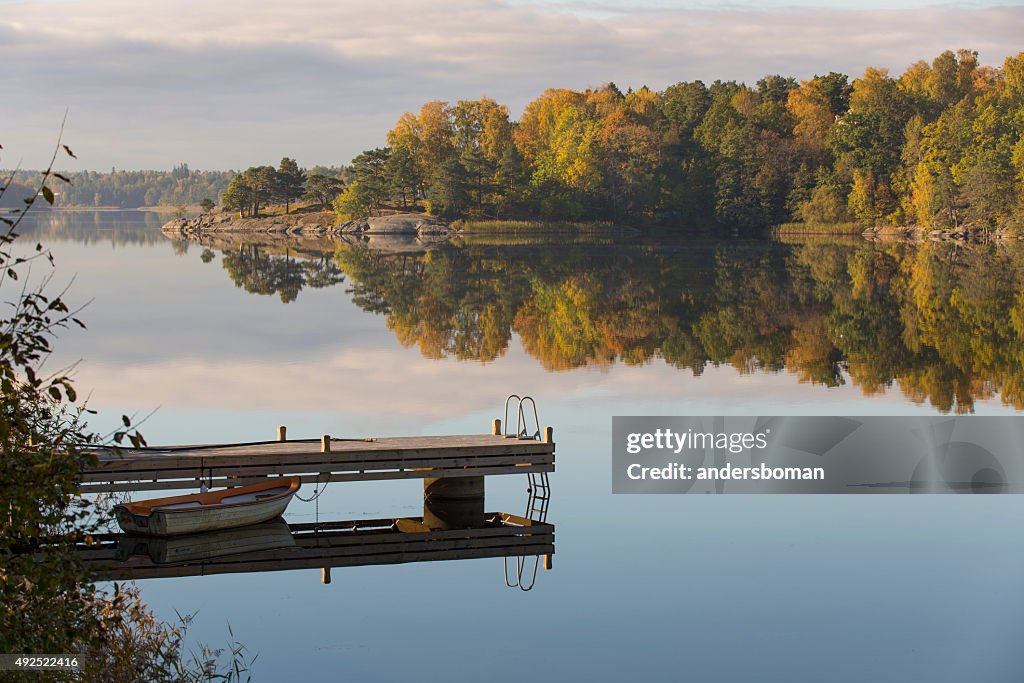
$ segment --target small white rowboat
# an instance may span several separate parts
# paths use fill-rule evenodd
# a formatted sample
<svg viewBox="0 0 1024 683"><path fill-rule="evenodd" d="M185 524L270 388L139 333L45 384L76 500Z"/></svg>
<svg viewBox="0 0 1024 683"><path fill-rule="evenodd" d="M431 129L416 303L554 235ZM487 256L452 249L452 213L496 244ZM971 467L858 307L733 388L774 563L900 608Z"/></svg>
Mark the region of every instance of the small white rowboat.
<svg viewBox="0 0 1024 683"><path fill-rule="evenodd" d="M125 532L145 535L170 536L241 527L274 519L283 513L300 486L299 477L279 477L252 485L203 493L139 501L115 505L114 511L118 524Z"/></svg>

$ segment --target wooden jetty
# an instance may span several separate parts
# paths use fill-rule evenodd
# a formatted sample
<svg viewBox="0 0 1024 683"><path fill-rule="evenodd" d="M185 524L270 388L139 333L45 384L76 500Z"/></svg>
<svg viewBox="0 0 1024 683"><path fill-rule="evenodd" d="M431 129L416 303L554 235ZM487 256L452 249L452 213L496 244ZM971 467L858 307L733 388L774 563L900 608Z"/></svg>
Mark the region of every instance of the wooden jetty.
<svg viewBox="0 0 1024 683"><path fill-rule="evenodd" d="M77 553L96 581L125 580L321 568L324 583L330 583L330 568L483 558L544 556L544 568L550 568L554 547L554 525L511 514L496 512L485 514L483 525L465 529L433 529L423 523L423 518L376 519L283 525L293 538L285 546L180 562L162 563L156 560L166 554L139 544L140 539L120 534L96 535L92 544L78 546ZM221 535L215 543L204 544L204 534L189 537L200 548L231 546ZM256 539L244 539L235 546L240 548ZM162 539L143 539L147 542L161 543ZM250 533L245 529L239 529L238 534Z"/></svg>
<svg viewBox="0 0 1024 683"><path fill-rule="evenodd" d="M83 470L80 481L82 492L107 492L197 488L203 483L210 487L237 486L261 481L274 476L298 476L303 483L404 479L480 478L495 475L554 472L555 466L552 427L545 428L542 440L503 435L500 420L494 420L490 434L479 435L430 436L342 439L325 436L318 439L288 440L285 427L278 428L278 440L252 443L153 447L141 449L98 450L96 466Z"/></svg>

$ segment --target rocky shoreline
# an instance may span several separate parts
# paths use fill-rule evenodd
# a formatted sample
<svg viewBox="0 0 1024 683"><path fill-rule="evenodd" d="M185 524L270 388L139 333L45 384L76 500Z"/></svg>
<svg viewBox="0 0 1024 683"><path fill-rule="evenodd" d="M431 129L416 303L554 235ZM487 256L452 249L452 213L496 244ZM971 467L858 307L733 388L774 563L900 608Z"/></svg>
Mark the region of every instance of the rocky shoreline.
<svg viewBox="0 0 1024 683"><path fill-rule="evenodd" d="M218 212L171 220L162 226L161 231L170 238L198 241L211 236L234 237L263 235L321 239L355 238L383 243L397 240L403 244L411 239L421 243L437 243L471 231L458 229L438 218L421 213L403 213L372 217L338 223L334 212L315 212L306 210L287 214L277 214L253 218L240 218L235 213ZM1005 231L987 231L967 226L950 229L936 229L917 226L873 226L858 234L867 241L936 242L959 242L1012 241L1024 239ZM791 234L831 234L799 231ZM494 230L482 234L497 234ZM859 233L850 232L848 236L855 236Z"/></svg>
<svg viewBox="0 0 1024 683"><path fill-rule="evenodd" d="M192 239L211 234L260 234L321 237L344 235L403 235L429 237L447 237L455 233L446 223L429 215L414 213L396 214L349 221L340 224L336 224L336 215L332 212L308 212L250 218L241 218L232 213L218 212L171 220L162 226L161 231L169 237Z"/></svg>
<svg viewBox="0 0 1024 683"><path fill-rule="evenodd" d="M861 234L865 239L873 241L901 241L968 242L999 241L1024 239L1024 236L1017 236L1005 231L988 231L977 228L965 226L957 228L929 228L917 226L876 226L867 229Z"/></svg>

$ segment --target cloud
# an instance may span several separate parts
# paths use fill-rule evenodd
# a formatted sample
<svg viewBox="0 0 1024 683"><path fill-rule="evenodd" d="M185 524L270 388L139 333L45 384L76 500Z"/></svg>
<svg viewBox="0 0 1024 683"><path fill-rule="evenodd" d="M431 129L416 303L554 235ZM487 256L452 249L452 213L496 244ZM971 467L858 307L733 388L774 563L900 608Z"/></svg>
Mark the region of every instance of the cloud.
<svg viewBox="0 0 1024 683"><path fill-rule="evenodd" d="M355 423L393 433L403 427L414 431L446 419L458 420L484 409L500 409L503 396L495 394L495 387L526 387L547 410L568 402L586 407L593 414L613 414L624 405L651 410L670 404L678 411L699 412L717 404L739 412L751 406L763 406L763 397L770 393L777 405L799 405L806 410L836 410L836 401L864 402L860 389L850 384L814 398L788 373L741 374L729 366L708 367L701 382L680 381L687 373L670 369L659 359L640 367L591 367L549 374L514 341L507 355L487 365L448 358L440 361L419 358L415 350L389 347L328 350L290 362L221 358L175 357L151 363L133 363L101 358L82 363L75 372L76 385L91 387L90 406L104 415L117 415L128 406L160 407L160 412L175 415L187 410L223 413L320 416L339 413ZM884 395L872 397L873 401L900 403L900 392L894 388ZM450 397L456 389L461 407L453 412Z"/></svg>
<svg viewBox="0 0 1024 683"><path fill-rule="evenodd" d="M400 114L432 99L456 100L487 95L509 104L515 115L546 87L587 87L613 80L621 86L662 88L678 80L723 78L752 81L769 72L804 77L833 70L857 75L867 65L888 67L897 74L914 61L964 46L979 50L983 61L995 63L1018 51L1024 7L892 9L774 8L687 9L652 3L626 12L621 4L563 3L554 6L463 0L427 4L410 0L371 2L176 1L74 0L60 3L6 2L0 20L0 55L5 93L16 93L8 103L0 144L37 166L50 144L65 107L72 108L68 136L86 167L168 167L183 160L202 168L227 168L267 162L287 154L305 164L346 162L362 149L383 144L384 134Z"/></svg>

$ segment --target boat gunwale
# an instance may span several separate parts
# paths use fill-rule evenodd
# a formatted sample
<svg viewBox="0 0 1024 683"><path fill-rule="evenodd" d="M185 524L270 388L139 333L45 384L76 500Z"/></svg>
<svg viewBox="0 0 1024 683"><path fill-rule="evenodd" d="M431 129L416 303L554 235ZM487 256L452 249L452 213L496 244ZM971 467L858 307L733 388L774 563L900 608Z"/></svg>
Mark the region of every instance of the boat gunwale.
<svg viewBox="0 0 1024 683"><path fill-rule="evenodd" d="M294 476L271 478L264 482L210 492L175 496L123 503L114 506L115 511L120 508L132 515L148 517L158 512L167 514L180 513L194 513L216 509L225 509L274 502L297 493L301 486L301 478ZM248 493L257 493L264 490L279 488L287 482L287 488L282 492L265 498L225 503L219 502L226 497ZM163 506L180 502L193 502L198 502L199 506L172 508Z"/></svg>

